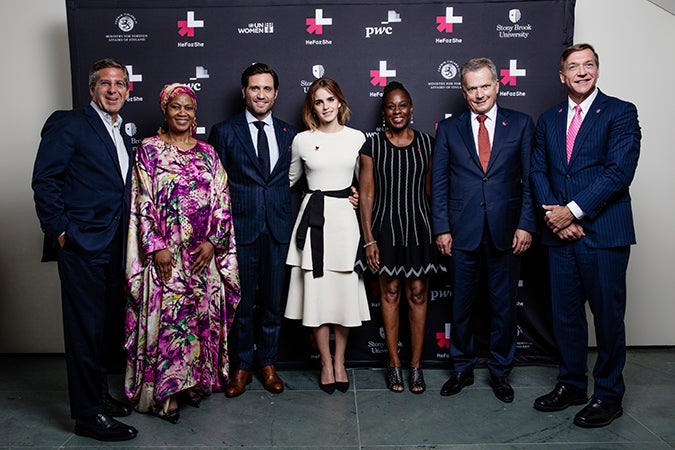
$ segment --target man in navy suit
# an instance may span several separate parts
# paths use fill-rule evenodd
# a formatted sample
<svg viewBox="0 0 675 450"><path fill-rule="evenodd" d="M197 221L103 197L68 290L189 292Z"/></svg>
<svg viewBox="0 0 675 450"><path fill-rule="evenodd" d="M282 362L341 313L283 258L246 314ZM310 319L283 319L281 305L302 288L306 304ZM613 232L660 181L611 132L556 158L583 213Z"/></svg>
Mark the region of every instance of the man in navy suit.
<svg viewBox="0 0 675 450"><path fill-rule="evenodd" d="M468 60L461 68L462 89L470 111L442 121L438 125L433 158L431 190L433 228L439 252L452 258L453 299L450 350L454 363L454 371L441 390L441 396L456 394L474 381L473 371L477 361L472 325L473 306L481 289L479 282L482 273L486 274L491 312L488 367L490 376L489 383L498 399L504 402L513 402L514 392L508 381L514 358L516 338L515 302L520 271L520 255L529 248L536 225L534 206L527 180L530 163L533 126L531 118L525 114L496 106L499 84L496 66L487 57Z"/></svg>
<svg viewBox="0 0 675 450"><path fill-rule="evenodd" d="M272 108L278 93L279 80L277 74L267 64L257 63L245 69L241 78L241 92L246 105L245 111L226 121L217 124L212 128L208 141L217 151L228 174L240 272L241 296L234 323L232 364L236 367L225 389L226 396L234 397L243 393L250 380L255 361L254 344L261 369L260 374L265 388L272 393L281 393L284 386L274 367L277 359L281 317L281 300L285 277L285 263L293 222L288 172L291 158L291 143L297 132L295 127L272 116ZM260 328L256 329L253 312L257 297L260 316Z"/></svg>
<svg viewBox="0 0 675 450"><path fill-rule="evenodd" d="M574 424L584 427L599 427L607 425L622 414L622 400L625 389L622 373L625 362L625 342L626 272L631 244L636 244L629 190L638 162L641 136L636 107L632 104L606 95L596 88L599 71L599 58L593 47L587 44L578 44L565 49L560 60L560 81L567 86L568 99L543 113L538 122L530 178L536 201L547 225L542 235L542 243L549 247L553 328L561 359L557 385L551 392L534 400L534 408L543 411L560 411L572 405L587 404L587 358L588 336L585 302L589 303L594 319L598 355L593 372L595 385L592 399L574 418Z"/></svg>
<svg viewBox="0 0 675 450"><path fill-rule="evenodd" d="M53 248L56 252L61 283L64 335L71 415L76 421L74 433L100 440L124 440L136 437L137 430L110 417L131 415L131 409L111 397L108 391L105 369L109 365L105 359L112 354L119 354L123 343L114 339L113 335L123 335L123 316L110 313L124 311L123 248L129 211L129 180L133 158L128 137L121 133L122 119L119 113L129 94L128 73L125 66L111 58L95 62L89 73L89 90L93 100L86 108L69 111L57 111L48 118L41 133L41 141L34 166L32 185L38 218L45 234L46 248Z"/></svg>

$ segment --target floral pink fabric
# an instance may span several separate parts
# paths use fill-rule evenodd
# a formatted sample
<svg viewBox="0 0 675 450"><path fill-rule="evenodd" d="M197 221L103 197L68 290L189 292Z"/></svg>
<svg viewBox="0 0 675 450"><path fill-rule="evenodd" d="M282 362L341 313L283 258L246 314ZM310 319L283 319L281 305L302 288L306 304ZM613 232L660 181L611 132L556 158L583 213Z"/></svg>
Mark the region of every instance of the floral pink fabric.
<svg viewBox="0 0 675 450"><path fill-rule="evenodd" d="M143 141L137 153L132 179L131 210L126 259L126 271L129 292L126 314L126 339L127 361L125 391L139 412L166 413L169 397L187 388L221 390L228 377L227 336L240 295L238 268L226 174L213 147L201 141L190 151L185 152L155 136ZM209 267L200 275L191 274L191 268L196 256L190 253L207 239L215 246L215 255ZM175 265L170 281L164 282L159 278L153 262L153 252L167 248L173 253Z"/></svg>

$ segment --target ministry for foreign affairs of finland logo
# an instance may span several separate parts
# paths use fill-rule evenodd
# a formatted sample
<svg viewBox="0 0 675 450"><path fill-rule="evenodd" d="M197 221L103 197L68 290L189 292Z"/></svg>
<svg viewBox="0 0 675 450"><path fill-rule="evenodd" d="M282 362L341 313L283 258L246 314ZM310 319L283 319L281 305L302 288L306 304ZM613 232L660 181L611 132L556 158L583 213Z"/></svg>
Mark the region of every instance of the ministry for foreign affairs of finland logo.
<svg viewBox="0 0 675 450"><path fill-rule="evenodd" d="M115 23L121 31L126 32L130 32L135 26L137 22L136 18L132 15L128 13L123 13L116 18Z"/></svg>
<svg viewBox="0 0 675 450"><path fill-rule="evenodd" d="M440 64L438 68L438 71L444 79L448 80L452 80L458 75L459 71L459 67L457 63L451 60L447 60Z"/></svg>

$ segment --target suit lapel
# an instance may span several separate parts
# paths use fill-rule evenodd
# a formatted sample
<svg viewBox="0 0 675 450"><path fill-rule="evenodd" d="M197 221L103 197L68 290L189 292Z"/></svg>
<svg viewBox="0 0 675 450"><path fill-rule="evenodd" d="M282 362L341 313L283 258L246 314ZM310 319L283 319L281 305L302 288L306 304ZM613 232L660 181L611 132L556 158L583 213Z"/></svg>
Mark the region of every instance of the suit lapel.
<svg viewBox="0 0 675 450"><path fill-rule="evenodd" d="M567 119L568 107L567 100L557 106L556 113L554 118L552 142L550 144L554 150L554 154L552 157L560 160L565 168L568 166L566 152Z"/></svg>
<svg viewBox="0 0 675 450"><path fill-rule="evenodd" d="M482 167L479 160L475 141L474 139L471 121L471 116L470 112L466 111L458 117L458 131L464 142L466 148L470 156L478 168L482 171Z"/></svg>
<svg viewBox="0 0 675 450"><path fill-rule="evenodd" d="M277 162L272 170L271 176L273 175L282 168L288 168L289 164L285 161L289 159L291 154L290 149L291 144L288 140L288 130L277 120L273 116L273 122L276 140L279 154Z"/></svg>
<svg viewBox="0 0 675 450"><path fill-rule="evenodd" d="M572 165L583 147L585 141L590 132L594 127L602 112L606 98L606 96L599 91L598 94L585 115L575 141L570 161L570 166Z"/></svg>
<svg viewBox="0 0 675 450"><path fill-rule="evenodd" d="M85 108L85 114L90 125L94 130L105 147L107 152L111 159L117 171L120 175L120 179L122 177L116 148L112 139L102 119L96 110L90 105ZM126 151L130 151L128 147Z"/></svg>
<svg viewBox="0 0 675 450"><path fill-rule="evenodd" d="M486 173L490 171L503 147L503 143L506 141L511 128L510 126L509 113L498 106L495 124L493 140L491 144L491 152Z"/></svg>
<svg viewBox="0 0 675 450"><path fill-rule="evenodd" d="M264 176L262 168L258 159L254 145L246 118L245 113L242 113L237 116L234 128L235 135L240 142L242 148L251 161L253 165L260 174Z"/></svg>

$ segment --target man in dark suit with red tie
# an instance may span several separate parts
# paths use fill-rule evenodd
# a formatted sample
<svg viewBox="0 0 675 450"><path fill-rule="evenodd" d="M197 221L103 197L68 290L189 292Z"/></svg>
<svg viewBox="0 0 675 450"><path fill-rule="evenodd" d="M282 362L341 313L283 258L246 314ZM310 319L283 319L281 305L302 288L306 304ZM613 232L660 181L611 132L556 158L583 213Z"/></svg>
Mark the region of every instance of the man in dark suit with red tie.
<svg viewBox="0 0 675 450"><path fill-rule="evenodd" d="M441 395L454 395L473 382L473 371L477 362L472 323L472 313L480 289L481 272L486 273L491 311L488 368L490 376L489 381L496 397L503 402L513 402L514 392L507 379L512 368L516 341L515 301L520 270L520 255L529 248L536 225L534 206L527 180L530 164L533 124L529 115L496 106L499 84L495 64L487 58L476 58L465 63L461 69L462 89L470 111L442 121L438 124L432 166L432 224L437 246L441 253L452 257L452 273L453 293L450 350L455 370L441 389Z"/></svg>
<svg viewBox="0 0 675 450"><path fill-rule="evenodd" d="M275 71L265 64L257 63L245 69L241 78L241 91L247 109L228 120L217 124L212 128L208 141L217 151L228 175L232 204L232 212L236 237L241 287L241 299L235 317L233 332L232 374L225 391L226 396L234 397L243 393L250 380L256 357L261 367L260 374L265 388L272 393L281 393L284 387L275 367L278 351L281 316L281 302L285 278L285 263L293 222L290 185L288 175L291 157L290 147L297 130L291 125L272 116L272 108L278 94L279 79ZM260 327L255 329L253 313L257 295L260 314Z"/></svg>
<svg viewBox="0 0 675 450"><path fill-rule="evenodd" d="M538 122L530 177L537 204L547 226L542 234L542 243L548 247L551 284L553 327L561 358L557 385L551 392L536 399L533 408L546 412L562 410L572 405L587 405L575 415L574 424L584 427L599 427L608 425L622 414L622 400L625 390L622 374L626 356L625 341L626 273L631 245L636 243L629 190L638 163L641 135L636 107L632 104L606 95L596 88L599 72L599 58L592 45L578 44L565 49L560 60L560 81L567 86L568 99L543 113ZM587 300L593 314L598 352L593 374L594 388L590 403L587 398L587 361L588 335L585 305Z"/></svg>
<svg viewBox="0 0 675 450"><path fill-rule="evenodd" d="M85 108L53 113L45 123L34 167L32 183L37 214L45 237L45 249L52 249L56 254L61 285L65 349L71 415L76 421L74 433L100 440L124 440L136 437L137 430L112 418L131 414L131 408L109 396L105 371L107 358L113 354L121 354L123 342L124 274L123 252L129 215L129 182L133 158L130 140L123 132L122 119L119 113L129 95L129 81L126 67L112 58L95 62L89 73L89 90L93 101Z"/></svg>

